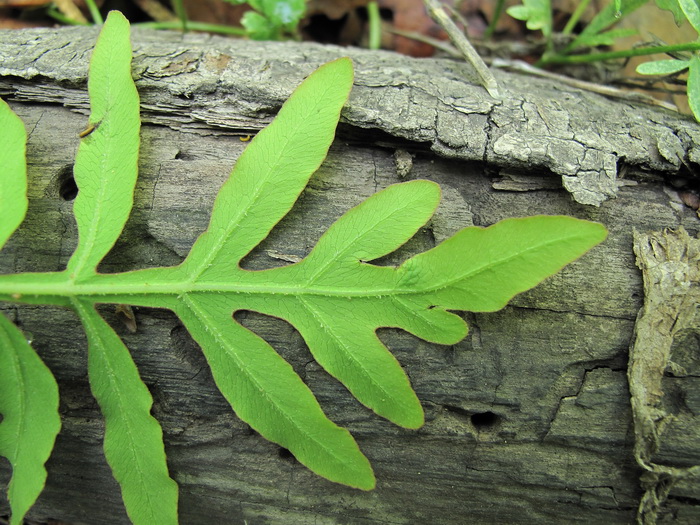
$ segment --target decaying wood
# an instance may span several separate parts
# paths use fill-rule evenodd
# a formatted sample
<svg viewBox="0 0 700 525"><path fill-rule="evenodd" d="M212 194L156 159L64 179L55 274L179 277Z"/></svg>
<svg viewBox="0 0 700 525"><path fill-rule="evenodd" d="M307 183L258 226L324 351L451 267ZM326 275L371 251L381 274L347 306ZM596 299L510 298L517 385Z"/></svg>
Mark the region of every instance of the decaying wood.
<svg viewBox="0 0 700 525"><path fill-rule="evenodd" d="M692 385L673 385L675 379L695 375L693 371L688 372L684 365L698 360L697 347L687 347L685 342L673 348L678 341L699 338L700 320L697 315L700 304L700 240L690 237L682 227L677 231L664 231L646 235L635 232L634 245L638 265L643 272L645 301L636 321L633 343L630 349L628 372L635 432L635 458L645 472L642 478L645 491L638 514L639 521L648 524L656 523L659 510L670 493L676 485L700 479L700 463L692 464L692 458L680 465L667 464L662 454L658 457L664 443L665 434L675 432L697 440L697 424L693 419L697 406L687 400L688 394L693 397Z"/></svg>
<svg viewBox="0 0 700 525"><path fill-rule="evenodd" d="M315 364L298 333L283 321L241 311L235 317L269 341L308 383L330 418L351 430L375 468L379 486L368 494L319 479L237 419L215 387L203 357L175 316L165 310L134 309L137 332L132 334L112 305L103 313L125 341L155 399L153 412L163 425L170 471L181 487L181 523L281 524L308 523L631 523L643 496L627 378L629 347L644 292L632 249L634 229L643 232L683 227L694 234L700 226L696 212L683 205L668 181L693 188L699 156L700 128L694 121L667 111L610 100L566 86L496 71L504 99L496 102L469 78L469 65L447 60L416 60L391 54L304 44L254 43L202 36L136 32L134 69L143 112L141 167L133 214L119 243L100 267L105 272L179 263L206 225L214 196L246 143L239 139L266 126L297 83L321 63L341 55L353 56L358 76L334 146L297 205L246 262L248 268L267 268L303 257L335 218L379 189L400 180L424 178L440 182L444 198L436 217L388 263L429 247L466 225L490 225L501 218L537 214L566 214L602 222L611 230L606 242L497 314L464 314L471 327L467 339L451 347L433 346L394 329L380 330L380 335L404 366L426 410L426 425L418 431L403 430L371 414ZM97 32L92 28L0 33L0 92L23 119L29 133L30 208L24 225L0 254L0 272L62 270L78 239L71 211L73 157L87 121L86 63ZM101 452L102 421L87 384L84 336L74 315L51 307L3 305L3 312L19 324L60 382L63 427L49 465L48 486L31 512L31 519L97 524L128 523L117 488ZM664 375L664 402L683 425L670 425L662 435L653 463L681 469L700 463L700 351L697 318L672 344L684 353L683 374ZM700 482L690 478L673 486L658 512L659 522L700 523ZM1 463L0 487L8 481L9 466ZM0 495L0 515L9 509Z"/></svg>

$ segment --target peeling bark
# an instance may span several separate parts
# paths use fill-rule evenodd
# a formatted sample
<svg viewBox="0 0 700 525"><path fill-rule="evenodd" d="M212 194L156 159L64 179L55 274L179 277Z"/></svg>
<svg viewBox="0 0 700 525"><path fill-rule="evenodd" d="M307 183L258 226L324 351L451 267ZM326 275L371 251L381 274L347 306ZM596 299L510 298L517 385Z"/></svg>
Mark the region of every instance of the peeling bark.
<svg viewBox="0 0 700 525"><path fill-rule="evenodd" d="M412 142L423 143L440 156L523 170L544 169L558 176L577 202L595 205L617 195L621 164L629 169L669 174L677 173L684 162L694 166L700 156L700 130L692 119L647 106L616 101L547 80L495 71L504 100L493 99L473 79L472 66L450 60L417 60L389 53L309 44L279 43L256 43L195 34L160 33L134 31L135 69L145 120L184 131L251 133L264 127L298 82L322 63L346 54L356 60L357 72L353 93L342 118L350 126L381 131ZM11 93L16 100L44 100L83 110L88 108L85 89L88 58L97 29L67 28L4 33L0 48L0 90ZM30 81L40 76L42 83Z"/></svg>
<svg viewBox="0 0 700 525"><path fill-rule="evenodd" d="M692 435L693 417L693 406L671 407L664 403L664 376L678 378L697 376L698 370L688 370L684 367L689 357L693 362L699 357L680 350L677 362L672 360L674 340L680 335L700 336L700 318L697 313L700 302L700 241L689 236L684 228L676 230L644 234L635 233L634 246L638 265L643 272L645 300L636 322L633 343L630 348L628 375L635 428L635 460L645 471L642 477L642 485L645 490L638 513L638 521L645 524L656 524L659 511L674 486L681 482L700 479L700 465L688 459L685 466L672 466L655 457L662 447L662 441L672 425L678 427L687 435Z"/></svg>

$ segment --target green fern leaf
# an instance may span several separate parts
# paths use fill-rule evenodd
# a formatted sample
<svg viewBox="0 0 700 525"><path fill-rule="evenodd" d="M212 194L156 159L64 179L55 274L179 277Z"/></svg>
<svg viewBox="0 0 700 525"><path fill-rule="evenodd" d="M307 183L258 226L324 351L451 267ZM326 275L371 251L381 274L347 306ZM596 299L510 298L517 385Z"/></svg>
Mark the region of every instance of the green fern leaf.
<svg viewBox="0 0 700 525"><path fill-rule="evenodd" d="M416 428L423 424L423 409L400 365L375 334L379 327L398 327L435 344L455 344L468 333L464 320L448 310L492 311L503 307L511 297L532 287L606 238L604 226L567 217L536 217L506 220L487 228L466 228L434 248L411 258L398 267L380 267L370 262L396 250L430 219L439 201L439 186L425 180L392 185L341 216L322 237L310 254L299 263L263 271L242 270L239 262L262 241L289 211L325 157L353 81L353 65L347 57L324 65L306 79L283 106L275 120L252 140L217 196L208 230L198 238L184 262L176 267L147 269L117 274L100 274L95 270L120 233L132 207L138 139L138 98L129 74L128 25L120 14L110 13L91 63L92 132L83 137L75 172L80 194L74 207L80 240L65 272L0 275L0 300L70 306L79 314L88 335L90 384L106 419L105 452L122 492L129 516L136 523L175 523L178 492L167 471L160 427L150 415L152 401L125 346L94 309L97 302L167 308L175 312L204 351L217 385L238 416L268 439L291 451L302 464L329 480L367 490L376 484L371 467L348 431L327 419L312 393L292 369L266 342L234 320L233 313L243 308L286 319L300 331L316 360L360 401L380 415L403 427Z"/></svg>
<svg viewBox="0 0 700 525"><path fill-rule="evenodd" d="M113 246L127 221L132 205L137 173L140 122L138 94L131 76L131 50L128 21L119 12L111 12L98 39L91 59L88 89L91 104L90 133L82 138L76 158L74 176L79 192L73 206L79 234L78 244L64 272L67 282L74 286L97 275L96 267ZM73 296L70 304L82 320L88 339L88 375L92 392L105 418L104 450L107 460L120 487L127 512L134 523L177 523L178 488L168 473L160 425L150 414L152 397L142 381L127 349L116 334L94 310L95 301Z"/></svg>
<svg viewBox="0 0 700 525"><path fill-rule="evenodd" d="M0 150L0 218L0 249L5 244L24 219L28 207L27 192L27 182L25 153L26 147L26 133L23 123L4 101L0 100L0 130L2 130L2 142L3 146Z"/></svg>
<svg viewBox="0 0 700 525"><path fill-rule="evenodd" d="M0 427L0 455L8 459L13 469L12 477L8 487L8 497L12 513L11 525L21 524L26 513L33 504L43 488L47 475L44 465L50 454L61 425L58 413L58 388L53 375L30 346L22 333L4 316L0 314L0 413L4 414Z"/></svg>
<svg viewBox="0 0 700 525"><path fill-rule="evenodd" d="M31 347L20 331L6 318L0 314L0 412L3 417L0 427L0 454L9 460L13 470L12 477L8 487L8 497L12 513L11 525L21 524L26 513L33 504L43 488L47 475L44 465L49 456L61 425L58 413L58 387L51 373ZM24 219L28 204L25 155L26 133L23 124L4 101L0 101L0 125L3 146L0 150L0 246L1 248Z"/></svg>
<svg viewBox="0 0 700 525"><path fill-rule="evenodd" d="M545 38L549 38L552 33L552 25L551 0L523 0L522 5L511 6L507 9L507 13L514 18L519 20L526 21L527 28L531 30L541 30Z"/></svg>
<svg viewBox="0 0 700 525"><path fill-rule="evenodd" d="M78 225L79 243L67 266L71 278L77 281L95 274L97 265L113 246L121 232L131 210L137 174L140 123L138 94L131 76L131 50L128 21L120 14L114 12L101 32L91 59L88 89L91 107L90 121L88 127L89 133L82 137L75 162L74 177L80 191L75 199L73 211Z"/></svg>

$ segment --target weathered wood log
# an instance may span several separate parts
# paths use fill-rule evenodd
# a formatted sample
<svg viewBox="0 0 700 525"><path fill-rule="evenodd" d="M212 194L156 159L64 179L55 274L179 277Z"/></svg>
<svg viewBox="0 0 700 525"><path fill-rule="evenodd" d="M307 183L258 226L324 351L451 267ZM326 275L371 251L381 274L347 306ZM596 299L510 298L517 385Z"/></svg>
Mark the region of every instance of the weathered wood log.
<svg viewBox="0 0 700 525"><path fill-rule="evenodd" d="M264 127L300 80L324 61L349 54L356 63L356 82L332 151L291 213L247 260L248 268L268 268L305 255L337 216L381 188L402 179L426 178L441 183L444 199L433 221L387 263L430 247L465 225L488 225L506 217L539 214L564 214L600 221L611 230L608 241L496 314L465 314L471 335L454 347L433 346L397 330L380 330L380 335L405 368L426 411L427 423L418 431L400 429L371 414L315 364L298 333L285 322L242 311L235 317L269 341L308 383L330 418L351 430L376 470L378 488L368 494L321 480L239 421L216 389L203 357L175 316L166 310L137 309L138 332L131 335L110 306L103 313L124 339L155 399L153 413L163 424L169 468L181 488L180 516L183 523L630 523L644 494L639 481L644 470L635 460L635 438L627 379L628 350L644 294L633 251L633 233L682 227L694 234L700 229L697 214L681 202L670 182L694 188L700 153L700 127L693 120L663 110L613 100L543 80L496 72L504 98L498 102L470 80L469 65L447 60L418 60L385 53L307 44L246 42L206 36L136 31L134 71L142 102L141 168L134 211L120 241L100 268L107 272L179 263L206 224L216 192L246 144L239 139ZM0 32L0 92L25 122L29 135L30 210L23 226L0 254L0 272L62 270L78 239L71 212L73 159L88 108L86 85L87 63L97 30L93 28ZM31 336L34 346L59 380L63 427L48 466L48 486L30 513L31 520L101 524L128 523L119 492L101 452L102 421L86 380L86 342L73 313L55 308L2 304L1 309ZM671 359L680 364L660 380L665 394L658 407L668 422L646 461L679 468L700 464L700 329L696 317L673 341ZM691 476L673 485L657 512L661 522L700 523L700 482ZM0 466L0 487L5 487L11 470L5 461ZM4 492L0 497L0 515L9 512Z"/></svg>

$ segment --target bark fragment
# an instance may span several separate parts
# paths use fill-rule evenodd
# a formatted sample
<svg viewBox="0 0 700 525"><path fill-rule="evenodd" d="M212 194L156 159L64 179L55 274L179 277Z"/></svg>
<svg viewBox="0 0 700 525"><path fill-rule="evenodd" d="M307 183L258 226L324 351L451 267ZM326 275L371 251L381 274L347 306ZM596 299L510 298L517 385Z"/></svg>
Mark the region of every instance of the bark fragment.
<svg viewBox="0 0 700 525"><path fill-rule="evenodd" d="M700 333L700 319L698 315L700 303L700 240L690 237L684 228L644 234L634 231L634 250L643 275L645 300L637 318L634 337L630 350L628 376L635 431L634 455L637 462L645 471L640 478L645 492L640 503L637 518L639 523L655 524L660 509L674 485L684 480L700 476L700 464L689 466L674 466L658 462L654 457L661 447L665 431L675 418L661 405L664 395L663 380L665 375L684 376L688 372L672 361L672 346L677 335L689 332Z"/></svg>

